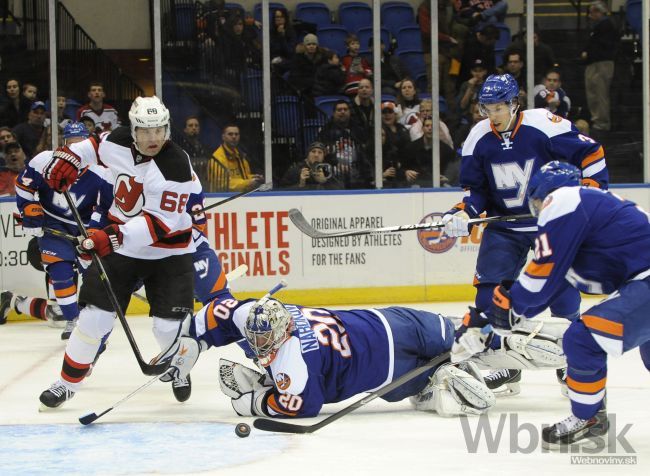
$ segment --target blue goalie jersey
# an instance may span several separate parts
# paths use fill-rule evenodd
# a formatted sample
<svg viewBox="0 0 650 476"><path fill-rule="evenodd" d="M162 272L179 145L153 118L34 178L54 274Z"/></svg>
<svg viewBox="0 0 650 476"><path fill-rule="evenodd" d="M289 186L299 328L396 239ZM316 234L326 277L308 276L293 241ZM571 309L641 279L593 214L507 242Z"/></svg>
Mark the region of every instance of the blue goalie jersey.
<svg viewBox="0 0 650 476"><path fill-rule="evenodd" d="M621 287L624 283L635 278L650 268L650 218L647 213L634 204L609 192L583 187L565 187L548 194L538 220L538 232L535 242L535 256L510 290L514 305L513 312L530 317L527 312L536 306L548 303L554 294L568 282L580 291L591 294L610 294Z"/></svg>
<svg viewBox="0 0 650 476"><path fill-rule="evenodd" d="M542 165L553 160L560 160L573 164L581 170L584 185L605 189L608 185L608 175L603 147L592 139L579 133L572 123L544 109L534 109L521 112L512 131L498 133L487 118L474 126L463 146L460 176L460 184L466 191L463 202L456 207L463 209L473 218L485 211L489 215L512 215L529 213L527 202L527 189L530 178ZM511 223L492 224L510 228L524 228L534 226L534 220Z"/></svg>
<svg viewBox="0 0 650 476"><path fill-rule="evenodd" d="M332 310L285 304L293 319L294 327L288 340L283 343L267 370L275 385L266 402L266 411L270 416L291 417L317 416L323 404L338 402L360 393L372 391L389 383L408 371L449 350L453 342L454 328L451 321L435 313L400 307L378 309ZM256 300L237 301L230 293L219 296L195 315L190 332L195 337L206 342L211 346L221 346L236 342L245 342L243 335L248 314ZM415 394L425 386L432 371L428 372L387 394L382 399L396 401Z"/></svg>

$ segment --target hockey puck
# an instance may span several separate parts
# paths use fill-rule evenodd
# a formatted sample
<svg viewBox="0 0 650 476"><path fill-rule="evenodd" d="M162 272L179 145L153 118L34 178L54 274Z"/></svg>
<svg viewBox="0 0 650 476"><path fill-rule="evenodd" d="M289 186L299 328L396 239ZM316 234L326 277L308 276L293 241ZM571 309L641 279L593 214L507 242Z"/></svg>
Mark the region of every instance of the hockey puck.
<svg viewBox="0 0 650 476"><path fill-rule="evenodd" d="M248 437L250 434L251 430L249 425L245 423L238 423L235 428L235 432L238 437L243 438Z"/></svg>

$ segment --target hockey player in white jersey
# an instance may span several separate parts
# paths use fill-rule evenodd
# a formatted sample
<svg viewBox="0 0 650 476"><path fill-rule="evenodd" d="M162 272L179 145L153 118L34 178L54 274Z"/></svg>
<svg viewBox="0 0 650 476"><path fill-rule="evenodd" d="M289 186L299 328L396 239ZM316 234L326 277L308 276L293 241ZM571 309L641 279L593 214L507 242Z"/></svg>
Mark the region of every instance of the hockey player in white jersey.
<svg viewBox="0 0 650 476"><path fill-rule="evenodd" d="M150 314L153 318L153 332L163 352L173 346L181 333L183 320L190 317L193 309L192 220L185 208L191 193L201 193L200 182L192 169L188 155L170 139L169 111L156 96L136 98L129 112L130 127L119 127L113 131L55 150L52 161L44 168L44 175L49 185L56 190L63 191L76 181L80 167L90 163L100 163L112 170L114 199L108 214L110 225L94 233L80 244L82 251L96 253L102 260L121 307L125 311L136 283L142 279L150 304ZM78 323L67 344L60 378L41 394L40 401L45 407L56 408L75 394L88 371L104 336L112 330L116 314L95 266L91 265L84 276L79 299L85 306L80 314ZM188 379L175 379L172 384L176 400L185 401L190 395L191 387Z"/></svg>

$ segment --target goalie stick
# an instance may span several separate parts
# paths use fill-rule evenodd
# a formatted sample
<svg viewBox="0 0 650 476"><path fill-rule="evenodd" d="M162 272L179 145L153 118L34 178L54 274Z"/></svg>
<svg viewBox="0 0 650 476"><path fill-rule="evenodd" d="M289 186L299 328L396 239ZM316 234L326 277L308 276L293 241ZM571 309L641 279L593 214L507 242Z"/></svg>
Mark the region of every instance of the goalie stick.
<svg viewBox="0 0 650 476"><path fill-rule="evenodd" d="M211 209L219 206L234 200L243 196L251 194L255 192L262 192L270 190L273 186L271 182L269 182L260 185L252 190L241 192L227 198L219 201L199 210L195 210L191 212L194 215L198 215L203 213Z"/></svg>
<svg viewBox="0 0 650 476"><path fill-rule="evenodd" d="M303 233L313 238L323 238L368 235L374 233L401 232L445 227L442 222L423 223L375 228L371 228L363 230L348 230L328 233L320 231L311 226L303 215L299 210L294 208L289 210L289 217L295 226ZM533 218L532 214L521 214L523 215L497 216L482 218L470 219L468 224L478 224L496 222L506 222L515 221Z"/></svg>
<svg viewBox="0 0 650 476"><path fill-rule="evenodd" d="M423 373L443 363L448 360L450 356L450 352L448 351L435 357L425 364L410 371L378 390L369 394L361 399L315 424L309 425L299 425L280 420L261 418L254 419L253 426L257 429L265 431L300 434L312 433L330 424L357 409L386 394Z"/></svg>

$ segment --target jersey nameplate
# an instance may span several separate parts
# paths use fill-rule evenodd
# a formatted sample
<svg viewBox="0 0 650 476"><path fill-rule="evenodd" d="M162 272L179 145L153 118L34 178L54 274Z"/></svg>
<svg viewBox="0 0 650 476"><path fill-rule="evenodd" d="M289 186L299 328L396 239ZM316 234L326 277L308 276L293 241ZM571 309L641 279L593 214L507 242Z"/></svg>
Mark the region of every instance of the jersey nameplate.
<svg viewBox="0 0 650 476"><path fill-rule="evenodd" d="M318 350L319 346L317 338L308 320L295 305L286 305L287 310L289 311L293 318L295 327L298 332L301 346L301 353L305 353Z"/></svg>

